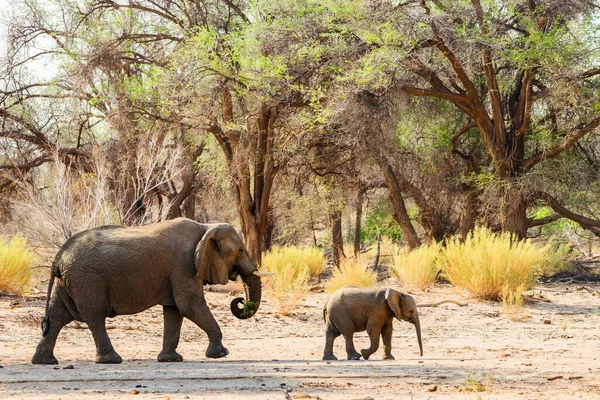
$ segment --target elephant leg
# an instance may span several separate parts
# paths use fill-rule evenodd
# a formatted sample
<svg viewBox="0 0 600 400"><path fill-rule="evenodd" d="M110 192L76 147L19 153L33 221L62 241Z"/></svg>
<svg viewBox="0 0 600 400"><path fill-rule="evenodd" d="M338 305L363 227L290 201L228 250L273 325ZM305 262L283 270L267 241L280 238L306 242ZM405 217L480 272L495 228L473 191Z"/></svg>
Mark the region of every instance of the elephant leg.
<svg viewBox="0 0 600 400"><path fill-rule="evenodd" d="M391 343L392 339L393 325L391 321L383 326L381 335L382 337L384 348L384 355L383 360L395 360L391 353Z"/></svg>
<svg viewBox="0 0 600 400"><path fill-rule="evenodd" d="M49 329L45 337L43 336L36 348L36 352L32 358L32 364L59 364L53 353L58 334L65 325L74 320L73 316L69 312L62 299L56 293L52 298L49 307L49 321L46 322L49 324Z"/></svg>
<svg viewBox="0 0 600 400"><path fill-rule="evenodd" d="M183 318L179 311L176 307L164 306L163 307L164 327L163 348L158 357L158 362L179 362L183 361L183 357L176 352L180 337L180 334Z"/></svg>
<svg viewBox="0 0 600 400"><path fill-rule="evenodd" d="M205 354L207 358L222 358L230 353L222 344L222 335L221 330L210 310L203 295L190 295L189 294L183 300L178 302L177 295L176 298L177 307L182 315L195 323L199 327L206 332L209 340L209 345Z"/></svg>
<svg viewBox="0 0 600 400"><path fill-rule="evenodd" d="M359 360L361 356L361 354L357 352L354 346L353 339L353 332L349 332L351 333L344 334L345 343L346 347L347 357L348 360Z"/></svg>
<svg viewBox="0 0 600 400"><path fill-rule="evenodd" d="M91 330L96 347L95 363L121 363L122 359L114 349L106 331L105 318L94 318L92 319L85 319L90 330Z"/></svg>
<svg viewBox="0 0 600 400"><path fill-rule="evenodd" d="M333 348L334 340L341 334L336 331L329 326L328 325L326 332L326 341L324 351L323 360L337 360L333 352Z"/></svg>
<svg viewBox="0 0 600 400"><path fill-rule="evenodd" d="M370 340L370 347L367 349L362 349L361 352L362 355L365 360L368 360L371 355L376 352L379 346L379 339L382 330L380 325L374 325L367 328L367 332L369 336Z"/></svg>

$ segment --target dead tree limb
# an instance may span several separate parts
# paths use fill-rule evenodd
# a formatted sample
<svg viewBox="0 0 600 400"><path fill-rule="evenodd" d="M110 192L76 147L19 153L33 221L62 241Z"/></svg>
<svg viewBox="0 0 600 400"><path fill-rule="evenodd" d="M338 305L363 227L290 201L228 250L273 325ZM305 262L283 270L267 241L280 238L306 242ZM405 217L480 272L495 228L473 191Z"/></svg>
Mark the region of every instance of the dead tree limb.
<svg viewBox="0 0 600 400"><path fill-rule="evenodd" d="M435 303L417 304L418 307L436 307L443 304L448 303L454 304L462 307L467 306L469 304L465 302L463 303L453 300L444 300Z"/></svg>

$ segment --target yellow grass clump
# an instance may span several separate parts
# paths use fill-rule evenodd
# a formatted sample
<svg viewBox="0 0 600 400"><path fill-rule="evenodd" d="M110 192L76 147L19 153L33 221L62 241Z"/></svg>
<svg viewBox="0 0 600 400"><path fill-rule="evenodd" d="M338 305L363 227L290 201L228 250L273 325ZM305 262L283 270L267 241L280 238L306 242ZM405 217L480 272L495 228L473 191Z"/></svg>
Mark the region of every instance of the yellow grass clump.
<svg viewBox="0 0 600 400"><path fill-rule="evenodd" d="M327 262L322 250L314 247L304 247L288 246L284 247L276 246L266 254L263 259L263 267L268 268L278 269L289 268L299 269L306 267L310 276L317 276L324 272L327 266Z"/></svg>
<svg viewBox="0 0 600 400"><path fill-rule="evenodd" d="M508 233L496 234L485 228L475 228L462 244L458 238L448 240L445 247L440 250L440 266L451 283L458 287L464 288L477 297L497 301L510 294L514 298L515 294L527 289L531 286L534 275L545 261L545 248L537 246L529 240L523 240L519 241L511 237Z"/></svg>
<svg viewBox="0 0 600 400"><path fill-rule="evenodd" d="M512 290L508 286L504 286L502 290L501 297L503 308L504 313L512 320L526 319L519 315L523 305L523 301L522 294L525 290L525 285L520 285Z"/></svg>
<svg viewBox="0 0 600 400"><path fill-rule="evenodd" d="M559 243L551 239L544 247L544 249L546 254L544 262L540 266L538 272L540 276L549 277L562 272L568 272L573 269L572 258L572 250L570 245L563 243Z"/></svg>
<svg viewBox="0 0 600 400"><path fill-rule="evenodd" d="M440 255L441 245L437 243L429 245L424 245L407 253L403 252L394 256L391 266L391 272L405 288L409 291L416 289L424 291L433 286L440 269L438 260Z"/></svg>
<svg viewBox="0 0 600 400"><path fill-rule="evenodd" d="M34 260L34 255L26 248L26 240L21 237L16 237L9 241L0 240L0 292L11 292L21 294L27 288L31 275L31 266Z"/></svg>
<svg viewBox="0 0 600 400"><path fill-rule="evenodd" d="M374 286L377 281L377 274L363 264L360 258L356 259L345 259L341 261L339 269L335 267L333 274L326 283L325 288L327 292L332 293L338 289L345 286L370 287Z"/></svg>
<svg viewBox="0 0 600 400"><path fill-rule="evenodd" d="M275 275L265 280L265 285L266 291L276 302L279 306L280 312L284 315L289 315L297 304L309 293L308 282L311 275L318 275L322 273L326 267L326 262L324 257L318 249L312 248L284 247L277 247L263 255L262 270L275 273Z"/></svg>

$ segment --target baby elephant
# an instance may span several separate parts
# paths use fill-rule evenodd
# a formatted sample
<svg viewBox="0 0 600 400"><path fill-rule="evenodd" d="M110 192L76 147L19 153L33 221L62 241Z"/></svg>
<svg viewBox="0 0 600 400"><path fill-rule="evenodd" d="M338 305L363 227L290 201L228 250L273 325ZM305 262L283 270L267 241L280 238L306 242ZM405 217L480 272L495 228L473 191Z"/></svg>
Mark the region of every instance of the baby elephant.
<svg viewBox="0 0 600 400"><path fill-rule="evenodd" d="M415 302L412 296L404 294L392 289L380 288L365 289L356 287L344 287L336 291L328 300L323 311L326 328L326 341L323 360L336 360L333 351L333 342L340 334L344 336L348 360L358 360L362 355L366 360L379 348L379 335L383 339L385 355L383 359L394 359L391 353L392 323L393 317L413 323L416 327L417 337L421 355L423 355L422 346L420 324ZM371 343L370 348L361 350L361 355L355 349L353 341L353 333L367 330Z"/></svg>

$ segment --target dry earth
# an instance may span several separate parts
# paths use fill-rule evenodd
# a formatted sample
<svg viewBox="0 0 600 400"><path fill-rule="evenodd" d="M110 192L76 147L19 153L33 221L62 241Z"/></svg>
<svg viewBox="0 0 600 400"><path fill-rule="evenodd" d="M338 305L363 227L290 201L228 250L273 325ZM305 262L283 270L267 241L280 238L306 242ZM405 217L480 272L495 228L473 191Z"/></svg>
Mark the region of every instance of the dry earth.
<svg viewBox="0 0 600 400"><path fill-rule="evenodd" d="M160 308L156 307L138 315L117 317L109 322L114 328L109 331L115 347L125 361L119 365L95 365L93 342L89 330L66 327L59 337L55 354L60 361L59 366L35 366L28 363L40 336L39 321L43 313L43 300L2 297L0 303L0 398L94 399L115 398L155 399L220 398L233 399L422 399L437 398L460 399L470 398L493 399L560 399L567 398L600 399L600 297L583 290L565 293L536 290L535 295L551 302L535 301L527 303L518 321L508 320L499 304L473 300L443 284L426 293L413 293L418 303L430 303L446 299L469 301L467 308L445 303L437 308L420 308L424 342L424 357L419 356L415 332L412 325L396 320L392 346L396 361L381 361L382 348L368 361L320 361L324 340L322 307L328 295L324 293L311 293L291 317L280 316L275 305L266 299L256 317L247 321L236 320L227 310L232 297L229 293L207 292L210 305L223 330L224 343L231 353L227 358L216 360L205 359L204 353L207 343L205 334L187 320L184 324L179 351L185 358L184 363L165 364L154 361L162 343L162 317ZM366 346L368 339L363 332L355 339L358 349ZM336 353L340 358L344 355L343 338L336 340ZM549 289L574 289L575 285L545 286ZM600 290L600 285L585 284L593 290Z"/></svg>

